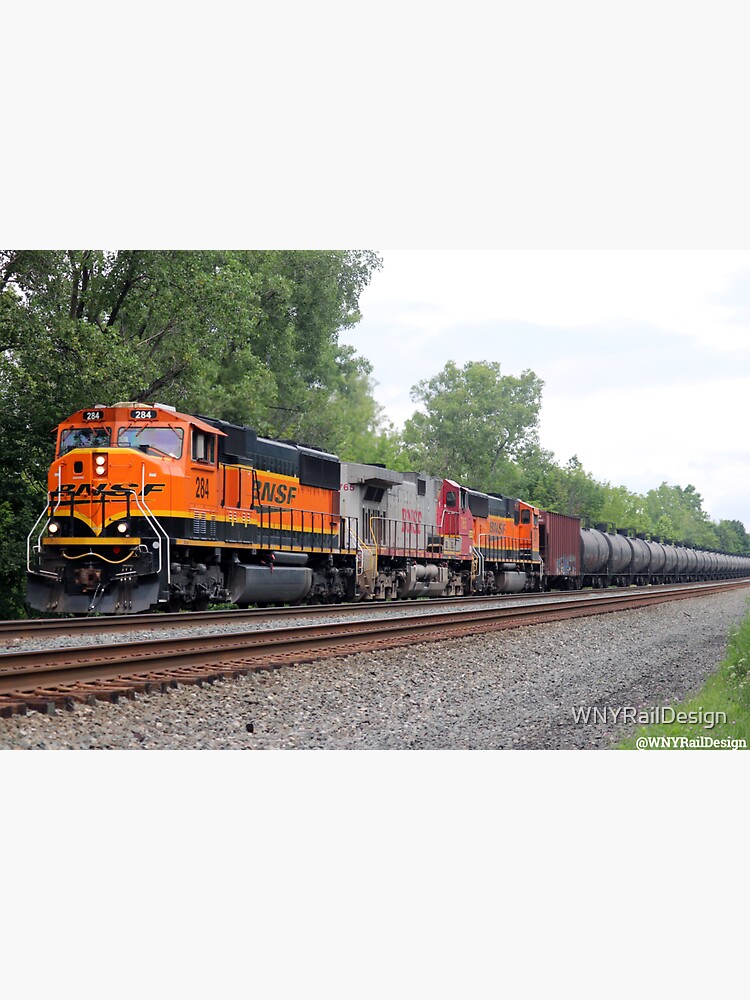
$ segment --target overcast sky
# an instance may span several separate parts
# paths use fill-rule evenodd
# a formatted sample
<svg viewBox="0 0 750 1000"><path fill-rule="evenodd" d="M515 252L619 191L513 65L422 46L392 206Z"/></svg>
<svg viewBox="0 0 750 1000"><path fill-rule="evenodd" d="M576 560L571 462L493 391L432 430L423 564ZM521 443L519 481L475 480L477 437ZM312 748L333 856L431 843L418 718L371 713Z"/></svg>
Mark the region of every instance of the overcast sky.
<svg viewBox="0 0 750 1000"><path fill-rule="evenodd" d="M411 253L383 251L384 264L362 296L363 321L344 337L374 365L375 395L394 424L402 425L415 409L409 390L417 380L435 375L450 359L461 365L470 360L498 361L505 374L518 375L528 367L544 380L540 441L563 463L575 454L594 477L643 493L663 482L695 486L704 498L704 505L712 519L740 519L750 528L750 447L747 406L750 395L750 255L673 254L569 254Z"/></svg>

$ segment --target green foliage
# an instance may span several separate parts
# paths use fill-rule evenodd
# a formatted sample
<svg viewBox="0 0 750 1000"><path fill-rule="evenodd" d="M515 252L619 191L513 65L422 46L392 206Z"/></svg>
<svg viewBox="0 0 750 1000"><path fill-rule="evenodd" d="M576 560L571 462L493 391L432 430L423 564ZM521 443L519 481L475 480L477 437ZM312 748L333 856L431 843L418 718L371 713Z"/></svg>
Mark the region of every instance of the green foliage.
<svg viewBox="0 0 750 1000"><path fill-rule="evenodd" d="M686 701L673 706L674 714L667 714L676 721L640 727L634 734L619 745L618 749L636 749L636 739L643 738L669 737L695 740L706 736L715 740L744 741L750 748L750 616L731 634L726 655L716 672L710 676L700 692ZM690 749L689 745L668 745L674 749ZM681 718L677 713L686 713ZM737 743L727 744L736 747Z"/></svg>
<svg viewBox="0 0 750 1000"><path fill-rule="evenodd" d="M537 467L529 470L528 479L529 490L525 496L538 506L571 516L589 516L603 505L605 488L586 472L575 454L563 467L556 465L547 453Z"/></svg>
<svg viewBox="0 0 750 1000"><path fill-rule="evenodd" d="M303 441L334 451L346 446L353 424L355 433L374 428L378 410L372 395L369 362L338 342L338 332L359 321L358 298L379 260L371 253L308 251L247 251L228 255L234 283L244 284L243 300L251 305L241 328L230 333L205 360L205 372L190 397L190 407L230 420L251 425L264 435ZM356 404L352 418L346 415L346 403Z"/></svg>
<svg viewBox="0 0 750 1000"><path fill-rule="evenodd" d="M750 537L746 531L744 525L739 520L720 520L715 528L721 550L730 553L750 553Z"/></svg>
<svg viewBox="0 0 750 1000"><path fill-rule="evenodd" d="M24 565L25 552L17 527L17 513L8 501L1 501L0 506L0 536L5 540L0 549L0 619L23 617L24 594L23 589L23 578L18 567Z"/></svg>
<svg viewBox="0 0 750 1000"><path fill-rule="evenodd" d="M650 490L644 498L644 509L656 533L680 540L692 545L716 548L719 540L715 530L702 506L703 500L692 484L684 488L662 482L658 488Z"/></svg>
<svg viewBox="0 0 750 1000"><path fill-rule="evenodd" d="M535 445L543 382L530 371L524 371L519 378L502 375L498 362L469 362L461 369L452 360L433 379L420 381L412 390L412 399L424 405L424 412L418 411L406 423L403 434L404 448L412 467L433 474L442 473L458 480L476 484L483 483L489 489L501 477L504 464L517 458L525 447Z"/></svg>
<svg viewBox="0 0 750 1000"><path fill-rule="evenodd" d="M593 521L612 524L620 528L630 528L637 532L651 532L651 522L644 510L644 498L638 494L633 493L623 486L613 486L608 482L602 484L603 494L602 501L598 509L592 512L591 516Z"/></svg>
<svg viewBox="0 0 750 1000"><path fill-rule="evenodd" d="M0 256L0 294L5 287L0 315L0 344L15 350L4 362L25 365L33 378L42 358L50 365L47 375L64 390L50 396L57 416L98 400L126 399L167 402L184 409L200 408L222 418L246 422L276 436L308 437L322 422L324 435L335 434L323 417L334 393L360 375L369 374L369 363L338 343L339 332L358 320L357 299L380 260L372 253L335 251L98 251L8 252ZM21 311L34 329L35 345L19 335L13 314Z"/></svg>

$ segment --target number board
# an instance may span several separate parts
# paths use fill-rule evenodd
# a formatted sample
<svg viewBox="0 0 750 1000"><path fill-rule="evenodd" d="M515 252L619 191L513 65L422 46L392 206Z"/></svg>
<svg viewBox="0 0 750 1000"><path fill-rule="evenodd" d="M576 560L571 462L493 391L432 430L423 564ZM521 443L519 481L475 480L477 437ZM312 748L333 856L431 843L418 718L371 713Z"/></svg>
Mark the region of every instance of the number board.
<svg viewBox="0 0 750 1000"><path fill-rule="evenodd" d="M91 411L84 411L83 415L83 419L86 421L104 420L104 412L100 410L93 410Z"/></svg>
<svg viewBox="0 0 750 1000"><path fill-rule="evenodd" d="M130 418L134 420L152 420L157 418L157 411L154 409L135 409L130 411Z"/></svg>

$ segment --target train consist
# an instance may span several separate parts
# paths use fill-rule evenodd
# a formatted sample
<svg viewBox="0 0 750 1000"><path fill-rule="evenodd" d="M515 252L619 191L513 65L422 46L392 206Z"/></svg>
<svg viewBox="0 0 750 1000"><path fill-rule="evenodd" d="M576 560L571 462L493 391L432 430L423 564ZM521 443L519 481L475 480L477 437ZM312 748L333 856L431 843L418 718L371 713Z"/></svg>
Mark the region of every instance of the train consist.
<svg viewBox="0 0 750 1000"><path fill-rule="evenodd" d="M750 576L750 557L705 551L581 525L580 519L543 511L519 499L483 493L444 478L341 461L335 456L303 445L260 438L252 429L209 418L180 413L168 405L124 402L78 411L58 426L56 455L49 472L47 501L27 541L27 601L31 608L44 612L129 614L162 608L203 610L212 602L233 602L240 606L367 599L386 600L691 581Z"/></svg>

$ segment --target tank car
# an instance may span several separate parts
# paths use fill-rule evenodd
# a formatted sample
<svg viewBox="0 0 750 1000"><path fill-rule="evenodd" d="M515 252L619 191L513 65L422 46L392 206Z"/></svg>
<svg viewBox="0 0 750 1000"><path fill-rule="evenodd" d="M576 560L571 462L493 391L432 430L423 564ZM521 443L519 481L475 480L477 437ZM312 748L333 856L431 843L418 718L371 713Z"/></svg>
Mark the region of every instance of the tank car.
<svg viewBox="0 0 750 1000"><path fill-rule="evenodd" d="M625 529L611 530L605 525L590 527L581 523L580 519L541 510L541 552L545 570L545 589L579 589L583 587L599 587L697 582L703 580L741 577L750 575L750 557L706 551L647 538Z"/></svg>

